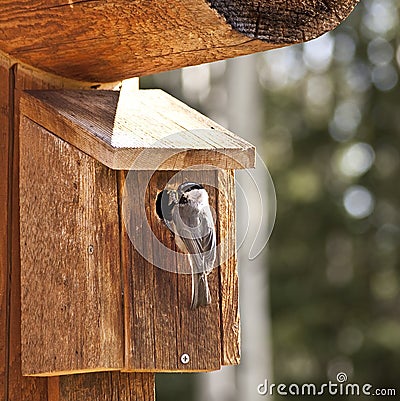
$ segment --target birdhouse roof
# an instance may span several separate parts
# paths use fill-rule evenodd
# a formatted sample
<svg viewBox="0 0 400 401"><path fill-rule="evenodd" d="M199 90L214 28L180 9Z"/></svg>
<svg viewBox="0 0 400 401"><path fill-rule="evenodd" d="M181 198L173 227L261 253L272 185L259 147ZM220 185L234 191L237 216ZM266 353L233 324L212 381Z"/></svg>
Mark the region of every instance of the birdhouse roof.
<svg viewBox="0 0 400 401"><path fill-rule="evenodd" d="M188 167L202 169L218 168L227 169L253 168L255 164L255 147L246 141L161 90L100 91L94 90L42 90L25 92L21 99L21 113L57 136L75 146L110 168L118 170L180 170Z"/></svg>

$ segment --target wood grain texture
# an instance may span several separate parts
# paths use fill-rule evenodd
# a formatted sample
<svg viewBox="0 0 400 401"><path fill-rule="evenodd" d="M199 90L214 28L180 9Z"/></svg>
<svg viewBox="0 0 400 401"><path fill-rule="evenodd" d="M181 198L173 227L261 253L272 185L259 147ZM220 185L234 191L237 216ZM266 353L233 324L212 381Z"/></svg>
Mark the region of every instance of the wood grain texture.
<svg viewBox="0 0 400 401"><path fill-rule="evenodd" d="M54 133L112 169L126 170L130 169L141 170L179 170L194 165L200 165L206 170L207 165L227 169L252 168L255 162L255 147L161 90L141 90L119 93L115 91L34 91L24 94L21 100L21 107L25 115L45 128Z"/></svg>
<svg viewBox="0 0 400 401"><path fill-rule="evenodd" d="M154 390L155 386L154 379L154 374L148 373L132 373L130 374L118 372L99 372L99 373L63 376L59 377L49 378L49 398L53 401L90 401L94 400L109 401L117 401L121 400L128 401L154 401L155 397Z"/></svg>
<svg viewBox="0 0 400 401"><path fill-rule="evenodd" d="M133 366L154 369L155 344L154 337L154 298L153 283L154 269L150 262L143 258L132 246L125 227L133 227L137 233L135 246L141 248L147 253L151 253L151 242L139 233L143 230L144 221L133 210L145 210L145 199L144 194L138 194L138 189L140 184L139 179L147 183L150 178L150 173L130 174L130 185L125 186L126 172L118 172L120 178L119 193L120 205L120 210L124 209L124 219L120 221L121 227L121 266L123 270L124 284L125 350L125 367ZM131 200L135 202L135 207L130 207Z"/></svg>
<svg viewBox="0 0 400 401"><path fill-rule="evenodd" d="M1 395L7 393L8 359L8 303L8 281L10 269L9 257L8 257L10 218L8 211L10 190L9 185L9 176L11 167L9 154L10 152L10 127L9 123L10 103L10 83L9 68L0 64L0 400L4 400Z"/></svg>
<svg viewBox="0 0 400 401"><path fill-rule="evenodd" d="M240 363L240 324L239 305L238 301L239 297L239 290L237 266L236 239L236 206L235 183L234 171L220 170L217 177L219 190L218 199L218 215L225 217L218 220L218 231L220 238L221 247L220 256L221 318L222 360L223 365L235 365Z"/></svg>
<svg viewBox="0 0 400 401"><path fill-rule="evenodd" d="M7 285L8 297L8 348L8 373L6 389L4 400L23 401L47 401L47 380L43 378L26 378L22 376L21 367L21 323L20 280L20 256L19 251L20 247L19 228L19 106L19 98L20 88L37 88L45 86L41 79L35 79L28 73L25 80L21 77L25 74L17 65L9 62L11 61L0 58L0 62L9 66L9 82L10 86L9 95L9 136L10 144L8 153L9 161L9 188L10 192L8 209L9 227L7 238L8 242L9 276Z"/></svg>
<svg viewBox="0 0 400 401"><path fill-rule="evenodd" d="M10 224L10 232L9 239L11 243L9 249L9 256L11 268L10 272L9 293L9 349L7 391L5 398L15 401L23 400L32 401L49 399L47 389L47 378L23 377L21 365L21 309L20 254L19 217L19 138L20 100L22 91L26 89L52 89L59 88L82 89L89 89L92 85L91 83L79 82L45 73L29 66L18 64L13 60L0 54L0 63L8 67L10 76L10 109L9 113L10 137L12 141L12 146L10 150L11 164L11 195L9 208ZM115 83L99 85L105 89L111 89Z"/></svg>
<svg viewBox="0 0 400 401"><path fill-rule="evenodd" d="M0 4L0 50L28 64L56 74L81 80L106 82L239 56L313 38L334 27L347 16L358 0L325 1L299 0L284 1L280 0L271 1L181 0L162 1L126 0L103 1L99 0L53 0L45 2L41 0L3 0Z"/></svg>
<svg viewBox="0 0 400 401"><path fill-rule="evenodd" d="M7 136L1 144L4 149L0 156L2 160L8 159L8 169L1 171L0 180L2 186L8 181L8 197L6 210L8 223L5 238L7 242L7 251L1 250L0 256L1 260L7 259L7 265L1 264L1 277L5 273L7 278L5 291L7 295L7 303L0 314L7 313L6 325L1 327L7 332L6 347L6 357L5 364L1 361L1 370L6 372L4 392L0 392L0 400L43 400L47 399L46 387L48 383L46 379L23 378L21 372L20 345L20 276L19 253L19 195L18 178L19 166L18 162L19 156L18 126L19 118L19 93L22 88L31 88L56 87L56 79L49 80L31 73L30 69L22 71L12 60L0 54L0 64L3 71L1 100L2 118L1 128L3 133L7 132ZM6 274L4 269L8 270Z"/></svg>
<svg viewBox="0 0 400 401"><path fill-rule="evenodd" d="M158 193L167 186L175 188L183 181L194 181L204 184L210 195L210 203L216 214L216 220L227 221L217 227L226 231L222 234L228 247L233 250L235 245L234 227L227 227L232 224L231 216L223 214L234 211L226 206L227 198L219 194L226 189L218 186L234 184L232 180L220 180L219 176L229 174L225 172L187 170L182 172L172 171L158 171L154 173L143 171L120 173L120 186L123 215L126 226L122 226L123 256L123 265L125 281L125 314L126 318L125 333L126 342L125 359L126 369L131 370L144 369L152 371L199 371L219 369L223 363L238 363L237 352L239 338L228 335L222 340L221 327L221 316L225 321L225 326L231 325L233 320L238 324L237 315L238 310L236 264L231 261L223 264L221 268L215 268L209 276L212 304L206 308L190 309L191 287L191 276L187 274L178 274L174 272L189 272L189 264L186 256L178 252L173 237L166 226L157 216L155 210L155 201ZM182 364L180 358L185 352L190 356L190 363ZM236 354L236 358L226 358L220 353L226 349L231 351L224 351L230 355ZM222 293L230 301L222 300ZM159 266L169 269L166 271L154 266ZM233 312L227 311L228 303ZM232 291L231 295L226 295L227 291ZM146 229L147 224L151 230ZM221 307L225 308L223 313Z"/></svg>
<svg viewBox="0 0 400 401"><path fill-rule="evenodd" d="M52 375L68 372L91 371L117 369L123 366L122 338L123 332L119 250L118 207L115 171L106 168L85 154L23 117L20 130L21 262L22 310L22 372L27 375Z"/></svg>
<svg viewBox="0 0 400 401"><path fill-rule="evenodd" d="M248 0L208 0L209 4L237 31L251 38L257 38L272 44L292 44L310 40L334 28L349 15L359 0L278 0L270 1Z"/></svg>

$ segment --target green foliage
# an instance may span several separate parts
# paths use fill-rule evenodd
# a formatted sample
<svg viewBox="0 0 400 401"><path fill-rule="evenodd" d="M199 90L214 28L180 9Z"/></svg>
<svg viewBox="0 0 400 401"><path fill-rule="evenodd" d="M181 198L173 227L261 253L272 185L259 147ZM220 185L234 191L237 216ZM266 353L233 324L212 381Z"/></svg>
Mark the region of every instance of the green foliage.
<svg viewBox="0 0 400 401"><path fill-rule="evenodd" d="M172 374L156 374L156 400L173 401L179 400L180 401L189 401L193 399L194 387L194 379L193 374Z"/></svg>

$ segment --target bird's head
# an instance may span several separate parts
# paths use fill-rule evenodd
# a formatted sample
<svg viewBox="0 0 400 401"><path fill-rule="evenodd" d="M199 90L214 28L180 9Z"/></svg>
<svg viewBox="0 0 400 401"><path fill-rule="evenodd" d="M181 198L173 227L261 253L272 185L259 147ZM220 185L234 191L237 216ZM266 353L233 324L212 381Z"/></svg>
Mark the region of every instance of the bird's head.
<svg viewBox="0 0 400 401"><path fill-rule="evenodd" d="M208 194L204 187L200 184L191 182L185 182L180 185L177 190L179 203L181 205L189 204L191 206L200 209L208 205Z"/></svg>

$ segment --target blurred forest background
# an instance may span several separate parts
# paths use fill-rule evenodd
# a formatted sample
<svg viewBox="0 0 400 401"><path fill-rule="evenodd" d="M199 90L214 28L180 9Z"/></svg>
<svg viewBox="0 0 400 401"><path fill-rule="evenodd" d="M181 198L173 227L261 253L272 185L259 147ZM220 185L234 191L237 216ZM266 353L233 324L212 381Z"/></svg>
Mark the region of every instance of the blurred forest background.
<svg viewBox="0 0 400 401"><path fill-rule="evenodd" d="M399 2L395 0L362 0L348 19L334 31L308 43L232 60L147 77L140 80L143 88L162 88L257 145L257 150L267 165L274 181L277 195L277 220L267 249L256 261L240 260L241 279L254 273L246 264L258 263L261 267L254 288L247 290L255 296L262 291L261 304L248 306L252 298L244 296L241 302L243 339L242 356L244 364L236 368L227 368L216 374L157 375L157 401L184 400L246 401L268 399L257 394L257 384L266 379L274 383L325 383L329 380L336 382L337 372L346 372L351 383L370 383L376 388L396 388L399 395L400 343L400 152L400 90L399 86L400 44ZM239 379L251 364L255 382L248 387ZM256 341L259 358L250 361L247 355ZM252 308L257 308L256 323L246 322Z"/></svg>

